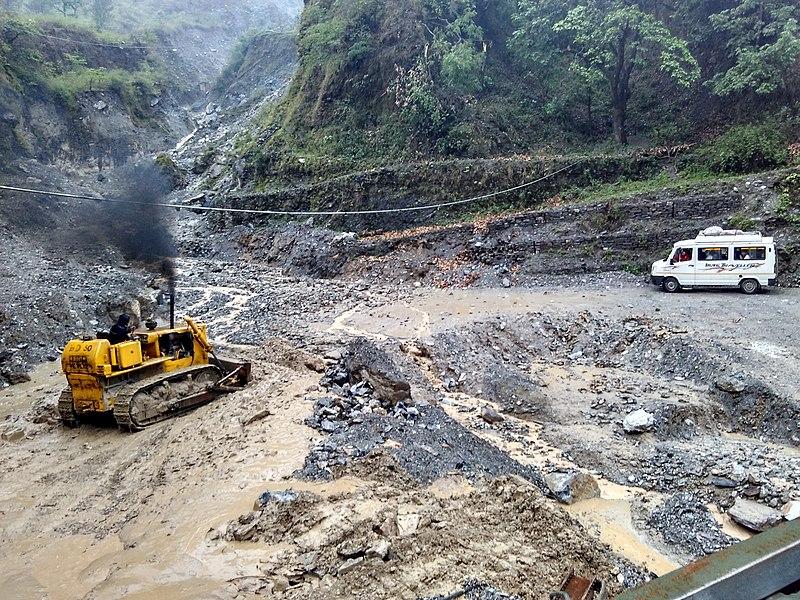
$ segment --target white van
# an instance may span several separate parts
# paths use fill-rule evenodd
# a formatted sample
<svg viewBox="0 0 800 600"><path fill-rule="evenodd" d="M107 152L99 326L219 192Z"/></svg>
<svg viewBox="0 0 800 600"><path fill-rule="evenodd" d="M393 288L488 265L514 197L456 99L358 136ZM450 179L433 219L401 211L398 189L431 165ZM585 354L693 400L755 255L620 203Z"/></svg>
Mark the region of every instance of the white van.
<svg viewBox="0 0 800 600"><path fill-rule="evenodd" d="M696 239L679 241L674 246L669 258L654 263L651 272L651 283L661 286L666 292L675 293L683 288L704 287L738 287L744 294L754 294L762 289L776 284L776 255L773 237L763 237L759 232L745 232L737 230L723 230L717 226L700 232Z"/></svg>

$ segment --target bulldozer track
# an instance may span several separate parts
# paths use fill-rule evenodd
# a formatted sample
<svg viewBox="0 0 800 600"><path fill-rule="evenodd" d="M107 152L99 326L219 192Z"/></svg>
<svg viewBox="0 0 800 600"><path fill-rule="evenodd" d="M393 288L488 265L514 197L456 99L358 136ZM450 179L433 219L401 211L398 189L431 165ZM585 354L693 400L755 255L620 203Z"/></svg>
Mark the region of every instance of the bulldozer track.
<svg viewBox="0 0 800 600"><path fill-rule="evenodd" d="M213 365L204 365L185 369L172 373L160 374L134 383L126 384L114 392L116 397L113 412L114 417L119 427L131 431L139 431L149 426L187 412L213 400L220 394L214 392L213 385L208 385L205 389L185 397L171 400L164 411L151 417L141 420L134 416L135 396L141 393L146 393L165 383L178 383L202 373L209 373L213 375L216 383L222 376L221 370Z"/></svg>
<svg viewBox="0 0 800 600"><path fill-rule="evenodd" d="M74 409L73 398L72 393L70 388L66 388L62 392L59 398L58 405L58 410L61 421L68 427L77 427L79 423L77 415Z"/></svg>

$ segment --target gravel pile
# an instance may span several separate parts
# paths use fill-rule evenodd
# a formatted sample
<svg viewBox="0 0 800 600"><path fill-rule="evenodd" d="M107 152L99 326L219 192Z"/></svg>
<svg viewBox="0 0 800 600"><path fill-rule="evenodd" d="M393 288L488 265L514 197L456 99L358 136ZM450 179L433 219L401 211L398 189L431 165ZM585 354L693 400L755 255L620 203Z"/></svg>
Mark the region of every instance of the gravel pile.
<svg viewBox="0 0 800 600"><path fill-rule="evenodd" d="M709 510L698 497L690 493L680 493L672 496L660 507L651 514L647 522L648 526L657 532L660 537L678 553L694 559L716 552L733 544L736 540L723 532L721 528Z"/></svg>
<svg viewBox="0 0 800 600"><path fill-rule="evenodd" d="M451 418L440 408L425 401L415 402L409 398L404 401L387 400L387 395L393 388L391 378L379 376L387 371L397 370L397 366L384 366L372 372L372 379L380 382L380 394L365 379L353 384L354 372L344 367L350 360L346 357L328 370L320 383L334 394L317 400L312 415L305 423L328 436L311 448L299 476L311 479L329 479L341 475L343 469L379 448L389 452L399 465L418 481L427 483L451 473L459 473L471 479L512 474L518 475L534 483L545 493L547 489L537 469L520 464L494 445L476 436ZM402 382L393 381L395 387L401 387ZM372 352L377 358L381 353Z"/></svg>

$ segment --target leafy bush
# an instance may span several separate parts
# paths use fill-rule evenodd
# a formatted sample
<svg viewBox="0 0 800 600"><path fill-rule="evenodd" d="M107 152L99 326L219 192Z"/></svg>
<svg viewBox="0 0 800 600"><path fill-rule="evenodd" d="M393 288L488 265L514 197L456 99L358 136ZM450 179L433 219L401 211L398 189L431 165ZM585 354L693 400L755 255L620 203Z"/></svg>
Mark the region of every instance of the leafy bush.
<svg viewBox="0 0 800 600"><path fill-rule="evenodd" d="M751 218L741 213L733 214L728 221L731 228L746 231L753 231L756 227L755 221Z"/></svg>
<svg viewBox="0 0 800 600"><path fill-rule="evenodd" d="M717 173L745 173L774 168L786 164L788 160L787 140L780 129L771 124L762 124L758 125L740 125L732 128L718 138L700 148L696 154L696 158L699 165Z"/></svg>

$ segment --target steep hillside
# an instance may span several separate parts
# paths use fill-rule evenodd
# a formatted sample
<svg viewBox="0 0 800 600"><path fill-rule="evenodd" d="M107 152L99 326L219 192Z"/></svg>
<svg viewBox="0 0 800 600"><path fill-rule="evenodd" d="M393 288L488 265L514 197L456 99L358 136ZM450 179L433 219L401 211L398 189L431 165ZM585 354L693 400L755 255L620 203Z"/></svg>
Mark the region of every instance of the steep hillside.
<svg viewBox="0 0 800 600"><path fill-rule="evenodd" d="M745 3L727 0L715 4L681 1L668 10L643 0L625 14L619 2L443 0L311 0L305 7L299 32L300 68L283 104L261 115L259 137L268 141L248 146L252 162L273 165L255 178L267 182L298 157L351 167L365 162L378 163L391 159L426 156L488 157L500 154L562 151L608 143L613 138L643 146L689 143L711 138L734 124L767 119L790 138L797 133L800 38L795 27L800 9L790 2L772 2L759 19ZM755 28L761 43L736 36L738 28ZM742 66L743 53L750 57L751 67ZM614 73L615 60L622 66L622 73Z"/></svg>
<svg viewBox="0 0 800 600"><path fill-rule="evenodd" d="M17 2L14 13L0 14L0 54L5 68L0 73L0 114L4 123L0 133L0 152L7 172L12 162L30 158L50 164L102 170L144 153L153 153L171 147L196 127L187 107L193 104L199 108L207 105L214 84L231 58L231 52L242 35L252 27L289 29L299 8L296 3L244 2L229 5L212 2L117 2L105 23L92 22L92 4L86 3L75 15L39 14L34 3ZM281 63L293 64L292 56Z"/></svg>
<svg viewBox="0 0 800 600"><path fill-rule="evenodd" d="M4 122L0 134L0 150L6 159L33 158L46 162L114 164L140 152L152 150L185 131L187 126L177 115L175 87L169 84L164 64L147 45L110 36L100 36L85 28L46 22L33 23L6 17L2 24L0 47L4 68L0 76L0 113Z"/></svg>

